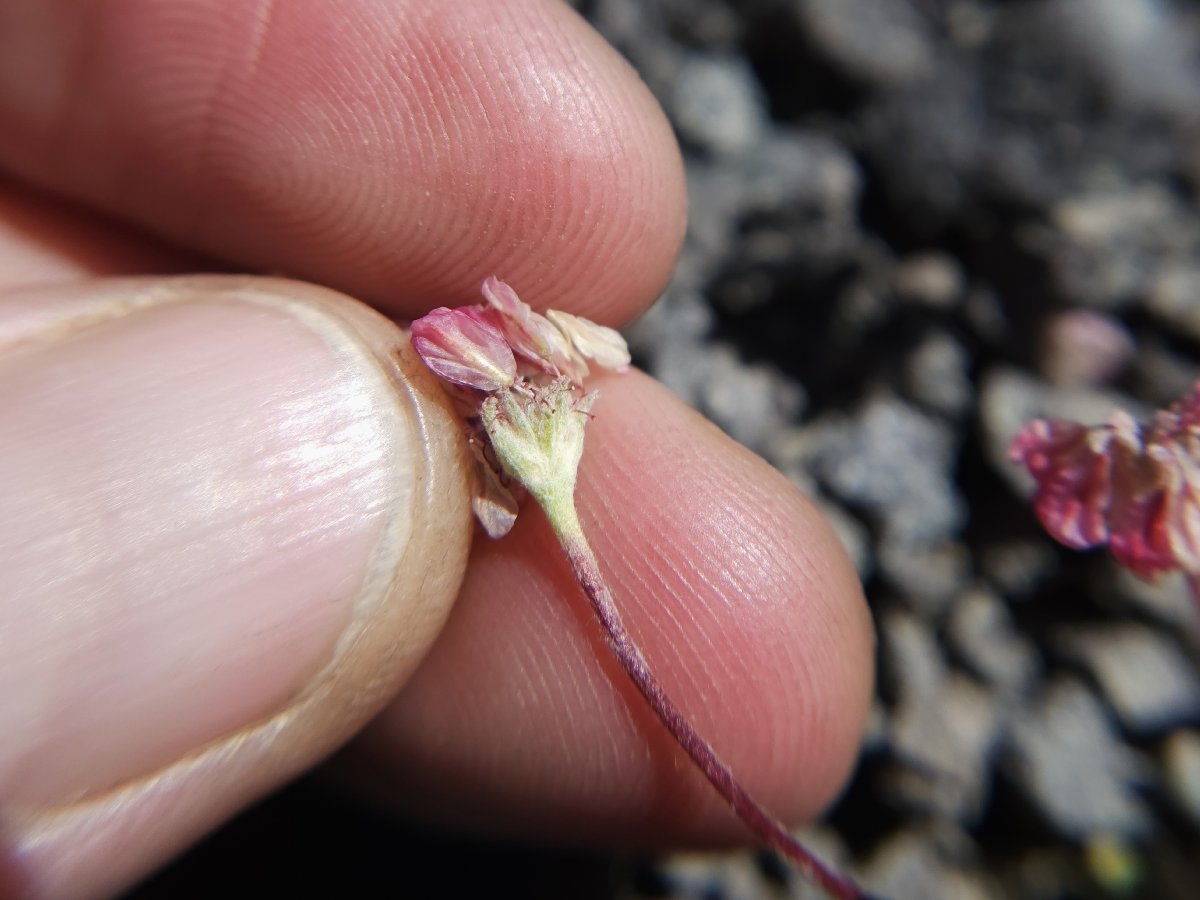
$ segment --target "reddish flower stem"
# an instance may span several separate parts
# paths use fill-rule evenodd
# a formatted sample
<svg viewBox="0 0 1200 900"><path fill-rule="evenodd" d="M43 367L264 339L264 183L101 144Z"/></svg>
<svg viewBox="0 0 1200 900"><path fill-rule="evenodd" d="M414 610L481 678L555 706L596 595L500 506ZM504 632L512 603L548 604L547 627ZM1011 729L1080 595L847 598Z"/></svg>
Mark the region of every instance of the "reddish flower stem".
<svg viewBox="0 0 1200 900"><path fill-rule="evenodd" d="M773 816L738 783L729 767L688 721L666 692L645 661L640 650L628 632L594 555L584 535L572 502L551 502L543 505L577 578L604 630L611 649L635 686L662 723L745 825L764 843L788 859L831 896L843 900L870 900L870 896L851 881L829 868L801 844L778 819Z"/></svg>

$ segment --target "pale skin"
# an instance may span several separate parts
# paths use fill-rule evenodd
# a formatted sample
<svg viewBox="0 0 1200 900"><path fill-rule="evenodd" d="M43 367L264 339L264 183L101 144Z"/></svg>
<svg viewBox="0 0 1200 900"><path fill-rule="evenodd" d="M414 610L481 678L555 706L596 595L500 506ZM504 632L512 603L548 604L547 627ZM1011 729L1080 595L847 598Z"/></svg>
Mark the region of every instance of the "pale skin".
<svg viewBox="0 0 1200 900"><path fill-rule="evenodd" d="M0 720L6 733L0 768L7 878L62 896L105 895L142 876L249 802L350 741L332 774L407 814L464 828L601 847L732 843L745 835L617 672L545 521L530 507L503 541L475 538L466 567L465 496L452 428L431 424L427 452L399 455L406 431L389 420L388 351L403 339L331 295L273 281L247 302L231 302L229 284L167 285L152 312L112 313L129 291L99 277L220 271L280 273L350 294L399 319L474 300L482 277L498 272L529 300L619 326L645 309L665 284L682 236L685 201L678 151L660 112L631 69L560 2L136 2L57 3L15 0L0 17L0 473ZM851 768L873 684L871 627L852 568L813 506L766 466L636 372L602 379L577 491L581 518L633 634L679 704L753 792L789 823L813 817L837 792ZM435 502L401 504L395 493L419 471L442 487ZM347 628L372 636L343 666L326 665ZM364 605L363 592L400 567L390 592L410 599ZM78 332L81 309L113 318L101 332ZM153 777L173 801L154 805L137 789ZM32 320L44 341L33 353L14 339ZM363 333L353 358L330 350Z"/></svg>

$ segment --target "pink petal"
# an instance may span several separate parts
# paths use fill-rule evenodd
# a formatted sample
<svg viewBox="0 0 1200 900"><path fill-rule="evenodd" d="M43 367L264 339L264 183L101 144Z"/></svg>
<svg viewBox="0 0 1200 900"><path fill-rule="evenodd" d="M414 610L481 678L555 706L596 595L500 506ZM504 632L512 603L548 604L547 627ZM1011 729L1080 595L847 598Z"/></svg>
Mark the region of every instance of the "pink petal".
<svg viewBox="0 0 1200 900"><path fill-rule="evenodd" d="M444 381L494 393L512 386L516 379L516 363L513 352L502 333L488 318L480 306L454 308L438 308L413 322L411 328L413 346L429 368Z"/></svg>
<svg viewBox="0 0 1200 900"><path fill-rule="evenodd" d="M1132 418L1123 412L1116 412L1106 428L1111 437L1106 446L1112 469L1112 498L1107 517L1110 534L1110 549L1118 562L1137 574L1146 577L1177 568L1178 564L1172 548L1168 529L1171 501L1169 484L1174 478L1170 461L1143 442L1142 430Z"/></svg>
<svg viewBox="0 0 1200 900"><path fill-rule="evenodd" d="M482 284L481 289L490 309L497 315L495 321L514 351L539 368L554 375L565 375L578 384L589 374L586 364L575 352L566 336L545 317L533 311L509 285L490 275Z"/></svg>
<svg viewBox="0 0 1200 900"><path fill-rule="evenodd" d="M1159 523L1161 554L1171 560L1171 566L1161 568L1179 568L1186 572L1200 573L1200 470L1197 460L1176 441L1164 445L1156 443L1147 450L1160 463L1165 483Z"/></svg>
<svg viewBox="0 0 1200 900"><path fill-rule="evenodd" d="M1010 450L1010 458L1025 465L1038 484L1034 499L1035 512L1050 535L1068 546L1079 549L1101 545L1108 540L1107 513L1110 501L1110 461L1107 455L1094 449L1091 442L1092 430L1076 423L1059 420L1037 420L1030 423L1014 438Z"/></svg>
<svg viewBox="0 0 1200 900"><path fill-rule="evenodd" d="M1168 492L1158 491L1141 497L1123 497L1118 494L1114 498L1114 508L1110 524L1109 548L1117 562L1141 577L1149 577L1179 568L1171 543L1168 524L1171 516Z"/></svg>
<svg viewBox="0 0 1200 900"><path fill-rule="evenodd" d="M1200 382L1187 397L1156 415L1153 425L1146 432L1125 413L1117 412L1106 425L1090 428L1066 421L1034 421L1014 439L1009 456L1027 466L1038 485L1034 500L1037 514L1051 535L1072 547L1091 547L1107 541L1117 562L1146 578L1175 569L1186 573L1194 592L1200 584Z"/></svg>

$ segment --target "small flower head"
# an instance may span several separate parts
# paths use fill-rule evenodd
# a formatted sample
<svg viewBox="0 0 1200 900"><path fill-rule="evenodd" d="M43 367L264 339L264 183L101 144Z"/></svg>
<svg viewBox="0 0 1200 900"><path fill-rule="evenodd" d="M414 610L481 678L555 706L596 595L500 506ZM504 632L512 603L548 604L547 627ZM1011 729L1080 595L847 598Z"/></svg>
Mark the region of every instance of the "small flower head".
<svg viewBox="0 0 1200 900"><path fill-rule="evenodd" d="M1157 415L1154 424L1146 430L1125 413L1116 412L1105 425L1091 427L1060 420L1038 420L1030 423L1014 438L1009 457L1025 465L1038 485L1033 500L1039 519L1053 537L1073 548L1108 545L1118 563L1145 578L1176 569L1194 577L1200 574L1200 388L1199 384L1189 397Z"/></svg>
<svg viewBox="0 0 1200 900"><path fill-rule="evenodd" d="M472 507L490 537L503 536L512 526L518 508L511 489L522 485L544 505L549 497L571 498L583 447L583 435L592 396L583 394L582 383L588 373L587 358L604 367L624 370L631 360L625 342L616 331L565 313L551 312L545 317L533 311L507 284L492 276L481 285L486 305L434 310L412 324L413 345L428 367L452 387L473 389L456 393L477 464L479 485Z"/></svg>
<svg viewBox="0 0 1200 900"><path fill-rule="evenodd" d="M489 396L482 406L482 422L497 458L507 472L511 474L542 504L569 499L573 496L578 467L582 456L590 397L577 397L567 379L558 379L529 398L510 392Z"/></svg>
<svg viewBox="0 0 1200 900"><path fill-rule="evenodd" d="M515 357L503 334L477 307L436 308L412 324L412 340L414 348L431 371L449 383L488 392L504 390L513 386L517 376Z"/></svg>

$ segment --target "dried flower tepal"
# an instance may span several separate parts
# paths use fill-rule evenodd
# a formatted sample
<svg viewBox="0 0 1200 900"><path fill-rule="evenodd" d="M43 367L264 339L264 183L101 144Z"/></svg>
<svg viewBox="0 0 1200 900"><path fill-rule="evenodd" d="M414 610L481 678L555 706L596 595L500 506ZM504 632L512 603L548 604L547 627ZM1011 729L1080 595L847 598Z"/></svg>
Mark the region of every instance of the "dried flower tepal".
<svg viewBox="0 0 1200 900"><path fill-rule="evenodd" d="M1200 604L1200 381L1188 396L1157 414L1149 427L1140 424L1119 410L1103 425L1089 427L1064 420L1037 420L1027 424L1011 443L1010 458L1025 465L1038 484L1034 499L1036 513L1049 534L1068 546L1081 549L1107 545L1118 563L1145 579L1176 570L1184 574L1193 598Z"/></svg>
<svg viewBox="0 0 1200 900"><path fill-rule="evenodd" d="M593 395L582 390L590 365L621 371L631 361L624 341L616 331L563 312L536 313L506 284L491 276L481 286L486 303L453 309L439 308L412 323L413 346L459 404L480 477L473 509L488 535L501 538L511 528L518 511L518 492L525 491L541 506L601 624L614 655L658 718L736 813L760 839L796 863L830 894L839 898L865 898L856 885L823 865L739 785L729 768L690 724L666 693L628 633L577 515L573 494Z"/></svg>

